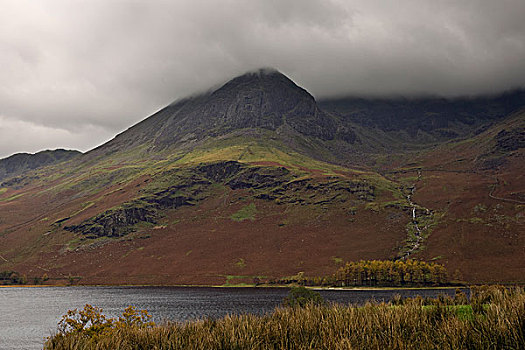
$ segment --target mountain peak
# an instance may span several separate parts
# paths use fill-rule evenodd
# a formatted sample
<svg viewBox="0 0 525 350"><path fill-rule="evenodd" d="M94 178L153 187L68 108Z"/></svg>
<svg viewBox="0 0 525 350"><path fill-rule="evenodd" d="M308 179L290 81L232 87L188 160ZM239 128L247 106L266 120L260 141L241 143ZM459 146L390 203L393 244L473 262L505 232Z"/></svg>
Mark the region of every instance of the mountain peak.
<svg viewBox="0 0 525 350"><path fill-rule="evenodd" d="M245 72L245 73L235 77L229 81L241 80L245 80L256 79L278 78L283 77L289 80L291 80L283 74L283 73L276 69L271 67L265 67L259 68L254 70Z"/></svg>
<svg viewBox="0 0 525 350"><path fill-rule="evenodd" d="M258 77L265 76L272 76L281 75L285 76L281 72L276 69L272 67L264 67L251 71L249 71L245 73L238 77L247 76L260 76Z"/></svg>
<svg viewBox="0 0 525 350"><path fill-rule="evenodd" d="M163 148L173 145L180 145L230 133L237 130L259 128L275 131L285 125L301 134L326 140L334 138L336 129L334 121L319 108L313 96L276 69L262 68L234 78L210 93L182 100L170 105L119 135L103 148L110 148L115 150L132 147L145 142L152 142L155 146Z"/></svg>
<svg viewBox="0 0 525 350"><path fill-rule="evenodd" d="M226 83L220 88L215 91L234 88L239 89L244 89L261 88L281 90L284 89L290 89L300 91L306 98L315 99L306 90L300 87L284 74L273 68L262 68L245 73L232 79Z"/></svg>

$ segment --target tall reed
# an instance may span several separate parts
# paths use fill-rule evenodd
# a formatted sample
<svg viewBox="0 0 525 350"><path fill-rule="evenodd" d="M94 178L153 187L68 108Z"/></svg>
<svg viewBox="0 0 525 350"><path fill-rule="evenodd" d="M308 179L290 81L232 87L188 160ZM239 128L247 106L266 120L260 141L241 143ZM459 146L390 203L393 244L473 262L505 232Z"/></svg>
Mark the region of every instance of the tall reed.
<svg viewBox="0 0 525 350"><path fill-rule="evenodd" d="M45 345L45 349L517 349L525 349L525 291L520 288L507 289L493 287L473 292L471 299L472 304L480 303L481 308L455 304L449 300L435 300L431 304L420 298L405 300L401 303L368 303L363 306L345 305L318 305L310 304L304 307L277 308L273 313L262 316L248 315L232 315L216 320L208 319L182 323L171 322L154 326L142 326L116 327L97 336L88 336L82 332L54 335Z"/></svg>

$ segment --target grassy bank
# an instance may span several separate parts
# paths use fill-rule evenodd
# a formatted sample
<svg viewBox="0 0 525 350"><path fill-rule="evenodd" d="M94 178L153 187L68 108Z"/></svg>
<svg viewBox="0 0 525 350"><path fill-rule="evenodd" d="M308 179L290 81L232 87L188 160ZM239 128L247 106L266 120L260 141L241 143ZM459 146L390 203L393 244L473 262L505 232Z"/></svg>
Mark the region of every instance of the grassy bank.
<svg viewBox="0 0 525 350"><path fill-rule="evenodd" d="M108 321L94 309L90 309L84 314L93 317L91 323L73 312L63 322L59 332L46 343L45 349L270 349L284 348L303 349L523 349L525 345L525 291L521 288L508 289L493 287L475 289L469 303L463 297L452 299L443 297L433 300L414 299L404 300L397 298L391 303L369 303L364 306L328 305L309 304L304 307L285 307L276 309L273 313L263 316L245 315L229 316L216 320L209 319L183 323L169 323L153 325L145 313L129 310L118 320Z"/></svg>

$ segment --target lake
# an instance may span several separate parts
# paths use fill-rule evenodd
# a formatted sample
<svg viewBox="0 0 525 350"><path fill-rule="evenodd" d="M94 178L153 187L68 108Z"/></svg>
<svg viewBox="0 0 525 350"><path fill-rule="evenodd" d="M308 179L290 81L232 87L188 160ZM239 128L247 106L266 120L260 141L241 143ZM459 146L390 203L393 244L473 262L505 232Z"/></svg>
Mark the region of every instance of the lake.
<svg viewBox="0 0 525 350"><path fill-rule="evenodd" d="M126 306L133 305L140 309L147 309L153 317L155 322L165 320L182 321L208 317L220 317L230 313L249 313L262 314L271 311L282 302L288 293L287 288L216 288L194 287L44 287L26 288L22 287L0 288L0 349L41 349L44 338L49 336L56 330L57 322L69 309L80 308L87 304L102 308L105 315L113 317L120 315ZM386 301L391 299L396 294L406 297L420 295L424 297L435 297L440 294L454 295L454 289L430 289L418 290L402 289L400 290L325 290L319 291L326 300L332 302L361 304L371 299Z"/></svg>

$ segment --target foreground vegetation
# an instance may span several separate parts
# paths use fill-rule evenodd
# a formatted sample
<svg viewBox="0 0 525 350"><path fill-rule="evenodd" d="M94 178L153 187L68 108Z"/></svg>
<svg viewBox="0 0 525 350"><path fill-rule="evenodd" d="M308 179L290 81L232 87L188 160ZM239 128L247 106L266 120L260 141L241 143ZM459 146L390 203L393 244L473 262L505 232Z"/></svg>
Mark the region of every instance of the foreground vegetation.
<svg viewBox="0 0 525 350"><path fill-rule="evenodd" d="M328 305L319 301L316 295L311 303L293 303L290 298L308 298L308 293L296 292L289 297L287 304L292 306L278 308L272 313L264 316L246 315L227 316L219 320L208 319L182 323L152 324L148 313L130 308L118 320L106 319L98 309L88 306L83 311L74 310L63 317L57 334L49 339L45 345L46 349L268 349L284 348L305 349L523 349L525 345L525 292L522 288L485 287L474 289L470 302L460 293L454 298L441 297L433 300L396 298L392 303L368 303L364 306Z"/></svg>

